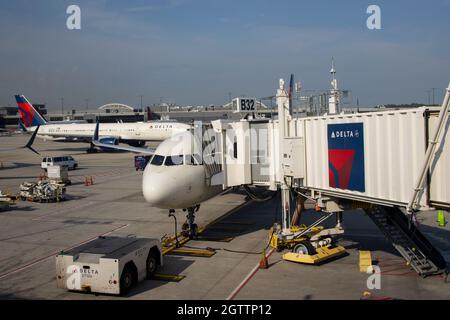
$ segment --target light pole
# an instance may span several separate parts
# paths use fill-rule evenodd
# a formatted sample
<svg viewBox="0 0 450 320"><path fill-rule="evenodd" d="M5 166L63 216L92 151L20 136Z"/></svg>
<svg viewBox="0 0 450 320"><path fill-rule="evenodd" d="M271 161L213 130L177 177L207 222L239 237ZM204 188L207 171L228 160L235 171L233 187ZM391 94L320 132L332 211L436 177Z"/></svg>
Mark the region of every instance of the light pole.
<svg viewBox="0 0 450 320"><path fill-rule="evenodd" d="M140 110L142 113L143 109L143 95L140 95Z"/></svg>
<svg viewBox="0 0 450 320"><path fill-rule="evenodd" d="M61 101L61 110L62 116L64 119L64 99L62 96Z"/></svg>
<svg viewBox="0 0 450 320"><path fill-rule="evenodd" d="M86 109L86 114L88 112L89 100L90 99L85 99Z"/></svg>

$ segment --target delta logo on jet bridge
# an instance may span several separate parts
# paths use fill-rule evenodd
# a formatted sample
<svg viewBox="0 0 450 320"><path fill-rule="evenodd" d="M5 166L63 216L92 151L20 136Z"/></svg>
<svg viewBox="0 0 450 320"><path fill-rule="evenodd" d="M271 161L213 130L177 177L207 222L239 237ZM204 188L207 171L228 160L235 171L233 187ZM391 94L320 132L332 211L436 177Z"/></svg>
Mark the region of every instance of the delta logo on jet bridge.
<svg viewBox="0 0 450 320"><path fill-rule="evenodd" d="M335 188L351 190L356 191L365 192L364 153L364 130L363 123L350 123L346 124L328 124L328 152L329 174L329 186Z"/></svg>

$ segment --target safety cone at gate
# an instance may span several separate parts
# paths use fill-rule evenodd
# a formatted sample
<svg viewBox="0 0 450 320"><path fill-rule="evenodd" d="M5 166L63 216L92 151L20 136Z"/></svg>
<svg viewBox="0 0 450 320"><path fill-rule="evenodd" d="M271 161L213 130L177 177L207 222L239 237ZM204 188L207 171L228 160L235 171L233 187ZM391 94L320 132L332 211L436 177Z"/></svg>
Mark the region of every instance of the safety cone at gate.
<svg viewBox="0 0 450 320"><path fill-rule="evenodd" d="M85 176L84 179L85 177L84 184L86 186L92 186L93 184L93 180L92 176Z"/></svg>
<svg viewBox="0 0 450 320"><path fill-rule="evenodd" d="M259 265L261 269L267 269L268 267L268 260L266 254L266 249L264 249L262 253L262 255Z"/></svg>

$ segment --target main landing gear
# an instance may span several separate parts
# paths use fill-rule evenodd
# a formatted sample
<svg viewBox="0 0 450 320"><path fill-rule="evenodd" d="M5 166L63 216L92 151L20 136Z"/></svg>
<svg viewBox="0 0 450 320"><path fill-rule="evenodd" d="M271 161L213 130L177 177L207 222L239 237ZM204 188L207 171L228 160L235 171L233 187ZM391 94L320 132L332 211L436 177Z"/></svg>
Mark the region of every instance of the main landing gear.
<svg viewBox="0 0 450 320"><path fill-rule="evenodd" d="M86 148L86 153L97 153L98 151L95 147L93 143L91 141L90 146L87 150Z"/></svg>
<svg viewBox="0 0 450 320"><path fill-rule="evenodd" d="M182 230L181 234L186 237L188 237L192 239L196 237L198 233L198 227L196 223L195 222L195 213L199 210L200 206L201 205L198 205L184 209L183 210L183 211L187 211L186 221L182 226Z"/></svg>

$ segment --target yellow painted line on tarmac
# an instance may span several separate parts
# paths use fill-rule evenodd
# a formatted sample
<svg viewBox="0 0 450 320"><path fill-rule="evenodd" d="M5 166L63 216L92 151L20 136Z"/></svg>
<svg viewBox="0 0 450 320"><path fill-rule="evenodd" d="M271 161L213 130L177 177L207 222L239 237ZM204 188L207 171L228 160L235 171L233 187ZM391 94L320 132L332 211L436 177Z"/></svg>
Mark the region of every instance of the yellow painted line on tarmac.
<svg viewBox="0 0 450 320"><path fill-rule="evenodd" d="M157 273L151 278L154 280L172 282L178 282L184 279L187 276L175 274L169 274Z"/></svg>
<svg viewBox="0 0 450 320"><path fill-rule="evenodd" d="M169 254L183 255L201 257L211 257L216 254L216 251L214 250L193 249L186 248L177 248L170 251Z"/></svg>

